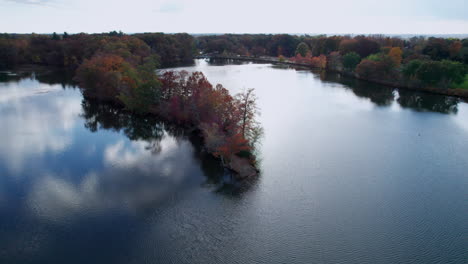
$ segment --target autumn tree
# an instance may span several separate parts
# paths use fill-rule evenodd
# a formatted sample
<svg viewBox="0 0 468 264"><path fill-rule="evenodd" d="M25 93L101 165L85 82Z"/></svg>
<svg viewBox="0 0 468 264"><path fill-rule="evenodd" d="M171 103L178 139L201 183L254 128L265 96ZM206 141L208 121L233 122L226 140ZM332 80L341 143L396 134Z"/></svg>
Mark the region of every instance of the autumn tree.
<svg viewBox="0 0 468 264"><path fill-rule="evenodd" d="M375 41L369 38L362 36L358 36L352 39L343 39L340 44L339 49L341 54L345 54L351 52L355 52L359 54L362 58L369 56L370 54L377 53L380 49L380 45Z"/></svg>
<svg viewBox="0 0 468 264"><path fill-rule="evenodd" d="M395 66L395 67L399 67L401 63L402 59L402 55L403 53L400 47L395 47L391 48L388 54L393 62Z"/></svg>
<svg viewBox="0 0 468 264"><path fill-rule="evenodd" d="M331 52L328 57L328 61L327 66L328 67L333 70L341 70L342 68L342 57L339 52L335 51L336 52Z"/></svg>
<svg viewBox="0 0 468 264"><path fill-rule="evenodd" d="M446 40L442 38L435 38L431 37L428 41L426 45L423 50L422 49L423 54L429 55L433 60L440 60L449 58L450 55L449 46Z"/></svg>
<svg viewBox="0 0 468 264"><path fill-rule="evenodd" d="M224 162L229 161L233 155L237 155L241 153L250 153L256 141L261 136L261 128L255 120L258 110L256 103L256 97L253 93L253 88L247 91L238 95L234 99L222 85L212 86L201 72L190 73L183 71L178 72L168 71L159 77L162 84L161 102L159 113L166 117L179 123L193 125L197 127L202 131L205 142L205 145L209 152L220 158Z"/></svg>
<svg viewBox="0 0 468 264"><path fill-rule="evenodd" d="M259 111L257 105L257 99L258 99L254 93L254 89L249 89L241 93L236 96L240 119L239 125L241 134L244 138L249 139L253 146L257 141L262 133L261 128L255 118L259 115Z"/></svg>
<svg viewBox="0 0 468 264"><path fill-rule="evenodd" d="M460 51L463 46L461 41L457 40L455 41L454 41L450 44L449 49L450 58L455 59L460 59Z"/></svg>
<svg viewBox="0 0 468 264"><path fill-rule="evenodd" d="M361 77L372 80L383 79L396 78L397 73L394 62L388 55L384 54L376 54L368 57L362 60L356 67L356 71Z"/></svg>
<svg viewBox="0 0 468 264"><path fill-rule="evenodd" d="M357 40L353 39L344 39L340 42L339 49L340 53L343 55L344 55L351 52L356 52L358 45L358 44Z"/></svg>
<svg viewBox="0 0 468 264"><path fill-rule="evenodd" d="M129 63L125 62L122 57L114 55L98 55L89 60L86 60L77 70L75 79L84 90L85 95L96 97L103 99L113 100L125 86L128 87L136 87L136 72Z"/></svg>

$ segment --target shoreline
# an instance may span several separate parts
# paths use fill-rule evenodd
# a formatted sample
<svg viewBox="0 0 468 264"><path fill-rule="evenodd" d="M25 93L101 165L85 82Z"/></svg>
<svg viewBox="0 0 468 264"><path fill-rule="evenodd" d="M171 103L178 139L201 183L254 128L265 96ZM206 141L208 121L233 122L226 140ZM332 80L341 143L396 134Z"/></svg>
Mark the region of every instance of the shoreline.
<svg viewBox="0 0 468 264"><path fill-rule="evenodd" d="M86 89L77 86L81 91L83 98L86 99L95 101L99 103L108 104L118 107L135 115L150 115L170 124L178 126L190 133L194 133L203 140L202 146L205 147L204 137L201 128L195 125L183 124L179 124L160 115L155 107L151 106L148 112L144 114L139 114L130 110L126 109L124 104L118 99L86 92ZM260 173L260 171L255 164L252 159L246 157L242 157L236 154L232 156L228 162L226 162L222 159L216 156L211 152L205 149L205 151L218 160L224 168L231 172L236 179L240 181L257 177ZM20 74L27 73L35 73L35 77L45 76L52 72L67 72L67 69L51 66L31 64L24 64L12 69L6 70L3 72L15 72Z"/></svg>
<svg viewBox="0 0 468 264"><path fill-rule="evenodd" d="M325 69L314 67L308 64L291 62L285 61L281 61L277 58L261 57L233 56L221 56L217 55L213 56L208 55L206 56L197 56L193 59L209 59L232 60L245 61L265 63L270 63L274 64L296 66L305 67L309 69L322 70L330 72L342 74L349 77L368 82L382 85L393 88L404 89L415 91L424 92L434 94L457 97L464 99L468 99L468 90L459 88L450 88L444 89L432 87L423 87L411 85L407 83L397 82L393 82L385 80L377 80L364 78L360 77L355 73L342 70L338 69L333 69L328 67Z"/></svg>
<svg viewBox="0 0 468 264"><path fill-rule="evenodd" d="M204 150L208 153L214 158L218 160L223 167L232 173L236 180L241 181L251 179L256 177L260 174L260 170L252 163L250 159L236 155L234 155L228 163L227 163L204 148ZM201 147L205 147L204 138L200 128L194 125L189 126L189 125L178 124L159 115L155 107L151 107L148 113L139 115L150 115L170 124L175 125L183 129L188 133L192 133L197 136L201 138L203 142ZM134 115L138 115L139 114L125 108L124 104L115 98L106 98L91 94L85 94L82 89L82 94L84 99L92 100L98 102L98 103L111 104L124 110Z"/></svg>

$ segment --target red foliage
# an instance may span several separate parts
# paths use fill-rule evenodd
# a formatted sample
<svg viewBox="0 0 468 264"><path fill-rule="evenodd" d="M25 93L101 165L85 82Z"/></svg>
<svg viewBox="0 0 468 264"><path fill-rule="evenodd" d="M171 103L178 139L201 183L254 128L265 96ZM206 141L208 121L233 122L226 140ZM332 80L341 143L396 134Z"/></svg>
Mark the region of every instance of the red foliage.
<svg viewBox="0 0 468 264"><path fill-rule="evenodd" d="M207 149L215 155L228 159L233 155L242 151L250 151L249 143L244 134L246 116L250 116L250 112L246 114L245 110L252 111L248 108L243 106L243 102L232 97L227 90L221 84L213 87L201 72L194 72L190 74L184 70L180 72L165 72L160 78L162 85L162 95L163 101L160 105L160 113L164 115L169 119L174 120L179 123L183 123L197 126L203 132ZM249 121L254 118L250 117Z"/></svg>
<svg viewBox="0 0 468 264"><path fill-rule="evenodd" d="M310 53L308 53L304 58L302 55L298 53L295 57L290 58L290 61L301 64L307 64L312 66L313 67L318 68L325 69L327 64L327 60L326 56L322 54L322 55L316 57L312 57Z"/></svg>
<svg viewBox="0 0 468 264"><path fill-rule="evenodd" d="M249 151L250 149L248 142L240 133L238 133L225 137L225 139L221 146L220 145L214 153L215 156L220 156L230 158L231 156L236 154L242 151Z"/></svg>

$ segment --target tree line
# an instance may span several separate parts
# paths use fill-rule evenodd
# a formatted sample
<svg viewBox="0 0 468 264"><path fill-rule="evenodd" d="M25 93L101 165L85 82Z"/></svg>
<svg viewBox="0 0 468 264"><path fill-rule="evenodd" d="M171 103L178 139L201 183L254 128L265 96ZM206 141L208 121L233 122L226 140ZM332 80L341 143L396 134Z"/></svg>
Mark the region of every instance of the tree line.
<svg viewBox="0 0 468 264"><path fill-rule="evenodd" d="M207 53L258 57L262 56L279 57L280 61L289 61L304 64L308 64L314 67L349 72L355 74L361 78L371 80L386 80L419 87L452 88L468 88L468 39L425 37L414 37L406 39L381 35L359 36L329 36L289 35L285 34L269 35L262 34L252 35L246 34L240 35L230 34L210 36L202 36L195 39L197 47L200 51Z"/></svg>
<svg viewBox="0 0 468 264"><path fill-rule="evenodd" d="M182 33L178 34L151 33L132 35L127 35L120 32L113 31L113 32L98 34L69 34L65 32L62 34L53 33L52 35L38 34L0 34L0 69L11 69L19 65L26 64L35 64L62 67L74 70L86 60L91 58L97 51L115 50L119 48L115 45L119 45L123 42L132 49L139 49L144 44L149 48L152 54L159 56L158 61L160 65L164 67L192 61L194 52L194 41L191 35Z"/></svg>

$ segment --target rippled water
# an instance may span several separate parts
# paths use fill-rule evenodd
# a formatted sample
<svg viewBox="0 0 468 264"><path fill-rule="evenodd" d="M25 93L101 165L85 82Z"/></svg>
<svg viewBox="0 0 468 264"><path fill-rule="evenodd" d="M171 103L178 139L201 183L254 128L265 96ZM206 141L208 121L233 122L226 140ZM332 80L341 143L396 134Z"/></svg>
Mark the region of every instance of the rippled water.
<svg viewBox="0 0 468 264"><path fill-rule="evenodd" d="M255 88L262 114L260 120L265 131L260 152L262 174L257 181L243 185L234 184L217 163L202 152L197 138L150 118L129 115L114 107L83 100L80 92L61 75L0 73L0 263L466 263L468 173L468 105L455 98L391 89L337 76L262 64L229 64L197 61L196 65L177 69L204 72L212 83L221 83L234 93L249 88Z"/></svg>

